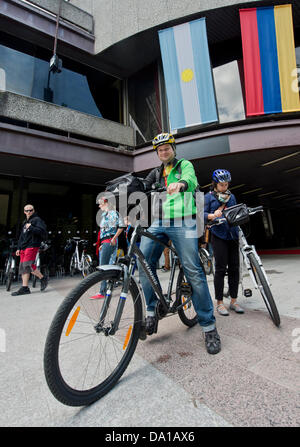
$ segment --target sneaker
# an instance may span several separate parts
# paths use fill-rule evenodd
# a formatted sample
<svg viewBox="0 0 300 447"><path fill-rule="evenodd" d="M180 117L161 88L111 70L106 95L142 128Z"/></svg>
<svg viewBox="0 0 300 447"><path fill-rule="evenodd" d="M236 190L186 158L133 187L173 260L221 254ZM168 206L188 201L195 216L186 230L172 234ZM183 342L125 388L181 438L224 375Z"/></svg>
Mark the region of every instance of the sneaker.
<svg viewBox="0 0 300 447"><path fill-rule="evenodd" d="M243 307L242 309L237 303L232 304L231 302L229 309L232 310L233 310L237 313L242 314L244 313Z"/></svg>
<svg viewBox="0 0 300 447"><path fill-rule="evenodd" d="M218 304L216 308L218 313L223 316L228 316L229 314L229 313L224 305L225 304Z"/></svg>
<svg viewBox="0 0 300 447"><path fill-rule="evenodd" d="M154 316L147 316L145 326L145 330L146 334L151 335L154 333L158 332L157 331L158 322L156 317Z"/></svg>
<svg viewBox="0 0 300 447"><path fill-rule="evenodd" d="M31 293L29 287L22 286L18 291L11 293L12 296L17 296L22 295L29 294Z"/></svg>
<svg viewBox="0 0 300 447"><path fill-rule="evenodd" d="M48 285L48 278L47 276L43 276L44 277L40 280L41 284L40 289L42 291L44 291Z"/></svg>
<svg viewBox="0 0 300 447"><path fill-rule="evenodd" d="M97 294L93 296L89 297L89 299L94 300L100 299L104 299L105 297L104 295L99 293L100 294Z"/></svg>
<svg viewBox="0 0 300 447"><path fill-rule="evenodd" d="M205 341L206 349L209 354L217 354L221 349L221 344L220 337L218 333L216 328L211 331L203 333L205 334Z"/></svg>

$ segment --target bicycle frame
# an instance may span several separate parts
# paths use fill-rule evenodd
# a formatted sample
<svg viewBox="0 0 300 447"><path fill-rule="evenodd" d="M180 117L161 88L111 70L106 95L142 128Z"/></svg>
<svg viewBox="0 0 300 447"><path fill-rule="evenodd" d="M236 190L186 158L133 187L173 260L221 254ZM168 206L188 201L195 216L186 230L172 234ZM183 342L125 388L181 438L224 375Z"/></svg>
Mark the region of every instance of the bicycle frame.
<svg viewBox="0 0 300 447"><path fill-rule="evenodd" d="M169 312L175 313L180 308L185 306L191 301L191 297L190 297L178 307L174 306L170 307L172 286L174 278L176 265L176 261L178 258L176 251L171 245L171 247L146 230L142 229L141 225L137 225L132 235L130 244L127 255L123 258L119 258L119 265L110 265L97 267L98 270L116 270L116 280L123 272L123 286L113 322L111 322L111 328L108 329L110 335L114 335L117 330L128 293L130 280L134 278L132 274L135 262L134 255L136 256L158 298L158 304L161 304L163 316L164 316ZM136 242L139 236L144 236L149 238L160 244L165 248L169 248L174 255L169 283L167 297L162 292L162 290L153 273L141 250L137 247ZM108 309L111 297L111 289L108 288L106 293L105 302L100 315L99 322L95 327L99 330L103 329L101 324L105 317ZM136 284L142 297L141 289L136 280Z"/></svg>
<svg viewBox="0 0 300 447"><path fill-rule="evenodd" d="M82 271L83 267L84 253L84 249L82 250L81 257L79 255L79 245L80 241L75 240L76 246L74 253L75 255L75 268L78 270Z"/></svg>

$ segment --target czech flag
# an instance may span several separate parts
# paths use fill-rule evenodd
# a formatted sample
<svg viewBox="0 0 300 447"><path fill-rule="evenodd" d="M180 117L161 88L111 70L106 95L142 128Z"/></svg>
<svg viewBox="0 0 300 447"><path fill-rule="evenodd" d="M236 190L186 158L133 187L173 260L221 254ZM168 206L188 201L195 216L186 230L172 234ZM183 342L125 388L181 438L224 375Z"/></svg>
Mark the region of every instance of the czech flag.
<svg viewBox="0 0 300 447"><path fill-rule="evenodd" d="M240 10L240 19L242 38L245 83L246 105L246 112L247 116L259 115L272 113L291 112L299 111L300 107L295 48L291 4L275 6L254 8Z"/></svg>
<svg viewBox="0 0 300 447"><path fill-rule="evenodd" d="M171 130L175 130L195 125L218 121L214 87L209 54L205 18L201 18L193 21L159 31L159 38L168 103L170 123Z"/></svg>

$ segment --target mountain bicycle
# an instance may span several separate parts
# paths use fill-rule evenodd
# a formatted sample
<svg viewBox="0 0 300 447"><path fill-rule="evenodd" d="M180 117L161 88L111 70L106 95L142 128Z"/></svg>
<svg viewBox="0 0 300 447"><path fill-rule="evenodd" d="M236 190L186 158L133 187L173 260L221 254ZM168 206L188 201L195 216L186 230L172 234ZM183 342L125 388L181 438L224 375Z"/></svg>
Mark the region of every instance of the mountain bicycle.
<svg viewBox="0 0 300 447"><path fill-rule="evenodd" d="M54 396L65 405L80 406L88 405L102 397L112 389L125 371L134 353L139 339L145 340L147 336L145 330L145 301L141 286L133 274L136 258L140 261L140 266L145 272L157 296L156 315L158 320L176 314L186 326L192 327L199 321L192 303L192 290L186 279L175 249L167 245L138 224L133 232L127 254L114 265L99 266L96 271L80 282L62 302L53 319L46 339L44 355L44 370L47 383ZM165 295L136 243L142 235L170 249L173 254L167 293ZM90 300L90 297L98 293L99 283L104 280L108 282L105 299L101 300ZM177 265L178 272L174 294L173 287Z"/></svg>
<svg viewBox="0 0 300 447"><path fill-rule="evenodd" d="M242 278L242 269L244 264L256 289L260 292L271 318L276 327L280 327L280 317L270 287L271 286L261 260L257 253L254 245L249 245L243 231L239 225L248 222L250 216L263 211L263 207L259 206L251 209L244 204L238 204L223 210L225 218L215 219L210 226L222 224L227 221L230 225L237 226L239 235L240 261L240 282L242 286L244 296L248 297L252 296L252 289L243 289Z"/></svg>
<svg viewBox="0 0 300 447"><path fill-rule="evenodd" d="M70 266L70 276L74 276L75 272L79 270L84 278L88 275L93 272L93 265L91 256L87 254L87 247L88 241L84 240L79 237L72 237L67 243L73 242L75 245L75 250L71 257ZM82 247L81 258L79 252L79 248L80 244Z"/></svg>
<svg viewBox="0 0 300 447"><path fill-rule="evenodd" d="M14 279L16 279L18 275L17 260L16 254L17 245L17 241L14 239L9 239L9 253L5 261L3 280L2 281L5 285L7 291L10 291L11 285Z"/></svg>

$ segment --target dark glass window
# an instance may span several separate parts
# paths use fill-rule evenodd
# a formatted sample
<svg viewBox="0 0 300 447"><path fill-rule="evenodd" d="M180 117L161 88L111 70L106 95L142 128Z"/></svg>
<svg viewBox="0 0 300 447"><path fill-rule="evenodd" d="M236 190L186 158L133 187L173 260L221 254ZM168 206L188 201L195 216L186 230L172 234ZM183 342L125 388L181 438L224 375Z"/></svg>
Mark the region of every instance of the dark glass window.
<svg viewBox="0 0 300 447"><path fill-rule="evenodd" d="M157 64L151 64L128 79L128 97L129 119L129 125L135 129L136 133L136 138L137 144L141 144L151 140L156 134L160 133L162 129L160 99L160 91L158 77L158 71Z"/></svg>
<svg viewBox="0 0 300 447"><path fill-rule="evenodd" d="M49 62L52 55L47 51L29 44L19 42L17 39L5 37L0 33L0 89L9 91L50 102L89 114L119 122L122 122L121 91L121 82L117 79L91 68L62 57L62 71L58 73L49 72Z"/></svg>

